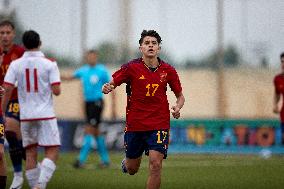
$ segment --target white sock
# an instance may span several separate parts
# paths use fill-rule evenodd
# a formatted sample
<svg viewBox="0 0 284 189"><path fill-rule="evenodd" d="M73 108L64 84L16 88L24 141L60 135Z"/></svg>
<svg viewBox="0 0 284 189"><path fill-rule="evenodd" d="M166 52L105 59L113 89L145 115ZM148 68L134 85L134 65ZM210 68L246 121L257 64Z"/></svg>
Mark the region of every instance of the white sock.
<svg viewBox="0 0 284 189"><path fill-rule="evenodd" d="M17 172L14 172L14 177L17 177L15 176L19 177L23 177L23 172L21 171Z"/></svg>
<svg viewBox="0 0 284 189"><path fill-rule="evenodd" d="M34 188L36 185L37 184L40 172L40 165L38 164L36 168L32 169L26 170L25 175L26 173L26 177L28 181L28 183L30 187L30 188Z"/></svg>
<svg viewBox="0 0 284 189"><path fill-rule="evenodd" d="M41 186L43 187L41 188L45 188L47 183L48 183L52 176L56 168L56 167L55 163L51 160L47 158L44 158L41 164L41 168L40 175L38 181L38 185Z"/></svg>

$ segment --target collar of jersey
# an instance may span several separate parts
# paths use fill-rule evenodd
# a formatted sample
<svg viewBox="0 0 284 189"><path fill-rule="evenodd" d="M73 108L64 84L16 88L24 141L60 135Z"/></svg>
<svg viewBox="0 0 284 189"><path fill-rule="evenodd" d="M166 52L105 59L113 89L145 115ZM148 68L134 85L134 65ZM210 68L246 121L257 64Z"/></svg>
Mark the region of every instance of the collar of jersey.
<svg viewBox="0 0 284 189"><path fill-rule="evenodd" d="M24 57L44 57L44 54L40 51L26 51L23 56Z"/></svg>
<svg viewBox="0 0 284 189"><path fill-rule="evenodd" d="M141 60L145 67L150 71L152 71L149 66L146 65L142 57ZM157 56L159 64L158 65L154 71L153 72L157 71L158 67L159 68L161 64L161 59L158 57Z"/></svg>

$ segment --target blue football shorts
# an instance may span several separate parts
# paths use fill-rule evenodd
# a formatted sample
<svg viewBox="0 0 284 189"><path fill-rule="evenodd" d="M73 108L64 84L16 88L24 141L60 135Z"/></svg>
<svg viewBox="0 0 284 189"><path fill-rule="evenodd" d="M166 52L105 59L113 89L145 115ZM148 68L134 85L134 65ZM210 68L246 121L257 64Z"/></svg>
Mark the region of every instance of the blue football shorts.
<svg viewBox="0 0 284 189"><path fill-rule="evenodd" d="M6 112L5 113L6 117L8 117L16 119L16 120L20 121L20 108L18 100L10 100L7 106Z"/></svg>
<svg viewBox="0 0 284 189"><path fill-rule="evenodd" d="M281 123L281 133L284 134L284 123Z"/></svg>
<svg viewBox="0 0 284 189"><path fill-rule="evenodd" d="M142 156L143 152L145 152L145 155L149 155L149 150L154 150L159 152L163 154L164 156L164 160L165 158L166 160L169 141L169 131L170 130L167 129L163 130L142 131L126 131L124 137L124 142L126 157L130 159L135 159L141 156Z"/></svg>

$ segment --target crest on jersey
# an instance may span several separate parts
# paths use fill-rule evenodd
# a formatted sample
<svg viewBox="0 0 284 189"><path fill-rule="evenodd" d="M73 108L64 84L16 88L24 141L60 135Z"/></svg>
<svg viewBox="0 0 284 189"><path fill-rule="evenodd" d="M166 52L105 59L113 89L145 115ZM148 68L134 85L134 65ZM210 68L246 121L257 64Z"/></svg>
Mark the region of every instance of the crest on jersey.
<svg viewBox="0 0 284 189"><path fill-rule="evenodd" d="M143 76L145 75L142 75L138 78L141 79L147 79Z"/></svg>
<svg viewBox="0 0 284 189"><path fill-rule="evenodd" d="M166 81L167 73L163 72L161 73L160 74L160 80L161 82L165 82Z"/></svg>

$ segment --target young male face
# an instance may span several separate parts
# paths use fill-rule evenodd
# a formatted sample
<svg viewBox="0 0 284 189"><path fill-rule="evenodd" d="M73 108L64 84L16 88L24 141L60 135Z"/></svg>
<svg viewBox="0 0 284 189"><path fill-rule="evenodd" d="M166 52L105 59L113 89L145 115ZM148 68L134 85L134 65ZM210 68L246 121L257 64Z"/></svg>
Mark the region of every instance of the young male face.
<svg viewBox="0 0 284 189"><path fill-rule="evenodd" d="M97 54L93 52L89 52L88 54L87 52L86 59L87 63L90 65L95 65L97 62Z"/></svg>
<svg viewBox="0 0 284 189"><path fill-rule="evenodd" d="M11 47L13 43L13 41L15 37L15 32L12 27L8 25L3 25L5 26L0 26L0 47L1 45L4 49L7 48Z"/></svg>
<svg viewBox="0 0 284 189"><path fill-rule="evenodd" d="M145 37L144 37L143 41L139 48L141 52L143 55L144 56L148 58L153 58L157 56L160 51L160 47L156 38L155 37L147 36Z"/></svg>

